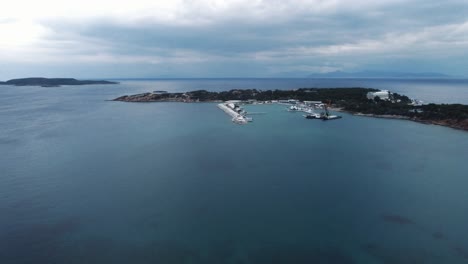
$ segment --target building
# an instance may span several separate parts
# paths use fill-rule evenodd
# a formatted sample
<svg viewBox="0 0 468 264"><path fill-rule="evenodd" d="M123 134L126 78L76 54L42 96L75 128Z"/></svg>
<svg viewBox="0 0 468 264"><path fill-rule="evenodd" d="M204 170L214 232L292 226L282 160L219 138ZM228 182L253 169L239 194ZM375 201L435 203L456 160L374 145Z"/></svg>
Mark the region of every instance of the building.
<svg viewBox="0 0 468 264"><path fill-rule="evenodd" d="M304 101L304 103L306 106L318 108L323 107L323 105L322 101Z"/></svg>
<svg viewBox="0 0 468 264"><path fill-rule="evenodd" d="M230 104L228 103L239 104L240 104L244 101L240 100L229 100L224 103Z"/></svg>
<svg viewBox="0 0 468 264"><path fill-rule="evenodd" d="M368 92L367 95L367 99L372 100L373 100L377 97L378 97L382 100L389 100L390 98L390 92L387 90L380 90L382 91L372 92Z"/></svg>

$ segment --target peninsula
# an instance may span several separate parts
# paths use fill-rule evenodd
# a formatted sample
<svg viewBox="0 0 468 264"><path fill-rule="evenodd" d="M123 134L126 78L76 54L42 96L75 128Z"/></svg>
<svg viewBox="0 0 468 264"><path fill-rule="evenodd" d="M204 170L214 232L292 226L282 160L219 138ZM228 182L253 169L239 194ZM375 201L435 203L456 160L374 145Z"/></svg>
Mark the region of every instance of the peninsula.
<svg viewBox="0 0 468 264"><path fill-rule="evenodd" d="M72 78L52 78L34 77L29 78L12 79L5 82L0 82L0 85L28 86L56 87L63 85L82 85L103 84L119 84L115 82L100 80L79 80Z"/></svg>
<svg viewBox="0 0 468 264"><path fill-rule="evenodd" d="M286 101L291 99L296 102L303 102L312 101L325 103L336 110L348 112L357 115L386 118L405 119L428 124L435 124L468 131L468 105L456 104L421 104L407 96L380 90L367 88L301 88L293 90L276 90L238 89L228 91L212 92L204 90L200 90L182 93L172 93L162 92L145 93L133 95L127 95L116 98L114 101L132 102L219 102L233 100L240 101L246 103L259 102Z"/></svg>

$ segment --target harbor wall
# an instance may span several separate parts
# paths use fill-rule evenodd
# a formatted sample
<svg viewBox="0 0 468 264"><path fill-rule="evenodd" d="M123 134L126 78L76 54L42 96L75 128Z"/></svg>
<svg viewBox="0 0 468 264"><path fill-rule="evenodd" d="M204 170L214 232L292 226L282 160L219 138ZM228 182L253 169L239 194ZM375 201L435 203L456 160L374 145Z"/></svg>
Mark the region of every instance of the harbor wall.
<svg viewBox="0 0 468 264"><path fill-rule="evenodd" d="M247 120L241 115L228 106L224 103L220 103L220 104L216 105L227 114L232 117L232 121L236 123L240 123L243 124L247 123Z"/></svg>

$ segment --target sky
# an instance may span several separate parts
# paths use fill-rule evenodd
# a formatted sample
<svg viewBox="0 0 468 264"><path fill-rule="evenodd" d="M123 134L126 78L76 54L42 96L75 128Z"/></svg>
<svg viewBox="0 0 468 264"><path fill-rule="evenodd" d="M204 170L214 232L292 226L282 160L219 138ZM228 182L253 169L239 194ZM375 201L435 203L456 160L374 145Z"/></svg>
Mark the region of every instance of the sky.
<svg viewBox="0 0 468 264"><path fill-rule="evenodd" d="M0 80L30 76L96 78L258 77L304 77L311 74L345 71L435 72L458 76L468 76L468 0L381 0L377 1L357 0L239 0L173 0L169 1L155 0L72 0L15 0L3 3L0 12Z"/></svg>

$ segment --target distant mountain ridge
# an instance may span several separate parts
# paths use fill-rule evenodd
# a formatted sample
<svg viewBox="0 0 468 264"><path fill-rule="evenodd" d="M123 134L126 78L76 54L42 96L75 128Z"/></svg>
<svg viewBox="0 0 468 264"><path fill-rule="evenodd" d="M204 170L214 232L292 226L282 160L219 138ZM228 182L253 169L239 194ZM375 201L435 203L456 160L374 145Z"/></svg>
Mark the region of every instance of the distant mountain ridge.
<svg viewBox="0 0 468 264"><path fill-rule="evenodd" d="M0 85L28 86L56 87L63 85L81 85L102 84L118 84L118 82L114 82L102 80L79 80L72 78L52 78L34 77L26 78L12 79L5 82L0 82Z"/></svg>
<svg viewBox="0 0 468 264"><path fill-rule="evenodd" d="M452 76L440 73L428 72L415 73L407 72L395 72L373 71L350 72L338 71L333 72L325 73L318 73L310 74L306 77L313 78L452 78L455 76Z"/></svg>

